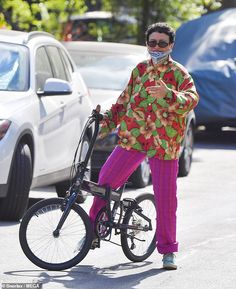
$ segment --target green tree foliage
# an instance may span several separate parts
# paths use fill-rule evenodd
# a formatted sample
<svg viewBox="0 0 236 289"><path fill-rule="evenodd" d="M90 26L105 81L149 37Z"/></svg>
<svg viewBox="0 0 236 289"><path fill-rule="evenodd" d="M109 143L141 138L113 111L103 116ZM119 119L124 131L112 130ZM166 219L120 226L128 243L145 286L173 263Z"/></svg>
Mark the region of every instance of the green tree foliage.
<svg viewBox="0 0 236 289"><path fill-rule="evenodd" d="M137 20L137 43L144 44L144 35L147 28L151 23L162 21L166 21L176 29L184 22L189 20L200 16L205 13L212 11L221 7L223 1L219 0L181 0L177 1L169 0L104 0L103 3L103 9L112 11L114 13L127 13L134 16ZM121 11L120 7L124 7Z"/></svg>
<svg viewBox="0 0 236 289"><path fill-rule="evenodd" d="M27 31L36 30L42 30L50 32L60 38L62 29L62 23L66 21L72 14L79 14L89 10L103 10L110 11L116 14L127 14L133 16L137 19L137 24L129 28L128 34L137 35L137 43L144 44L144 34L149 24L159 21L166 21L176 29L184 22L200 16L211 11L222 8L236 7L236 0L181 0L177 1L169 0L0 0L0 27L6 27L11 29Z"/></svg>
<svg viewBox="0 0 236 289"><path fill-rule="evenodd" d="M30 31L35 30L42 30L47 31L53 34L59 38L61 34L62 25L61 23L65 22L71 14L75 13L79 14L84 12L87 8L84 0L76 1L78 0L26 0L0 0L0 27L4 27L16 30Z"/></svg>

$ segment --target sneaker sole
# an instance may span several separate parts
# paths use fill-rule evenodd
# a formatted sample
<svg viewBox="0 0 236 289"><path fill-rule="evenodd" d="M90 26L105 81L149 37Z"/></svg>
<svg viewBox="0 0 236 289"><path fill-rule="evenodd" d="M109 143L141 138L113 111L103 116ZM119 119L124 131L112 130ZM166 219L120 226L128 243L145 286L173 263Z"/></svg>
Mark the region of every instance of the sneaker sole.
<svg viewBox="0 0 236 289"><path fill-rule="evenodd" d="M176 270L177 269L177 265L173 264L165 264L164 266L163 264L163 269L170 270Z"/></svg>

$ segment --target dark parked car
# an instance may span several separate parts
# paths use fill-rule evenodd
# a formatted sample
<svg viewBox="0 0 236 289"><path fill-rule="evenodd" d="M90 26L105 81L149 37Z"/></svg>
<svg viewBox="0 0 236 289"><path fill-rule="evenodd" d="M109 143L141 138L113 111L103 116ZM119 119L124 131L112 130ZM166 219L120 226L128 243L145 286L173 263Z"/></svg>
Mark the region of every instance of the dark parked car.
<svg viewBox="0 0 236 289"><path fill-rule="evenodd" d="M147 52L146 47L136 45L112 43L98 42L71 42L65 42L64 44L78 66L83 77L89 89L94 107L100 103L103 110L109 109L123 90L128 82L131 72L137 63L147 58ZM192 110L187 119L187 126L186 135L181 148L181 155L179 165L179 176L184 176L188 175L191 166L193 149L194 138L195 116ZM116 130L104 139L97 139L91 161L92 172L95 177L106 160L117 143L118 138ZM135 187L144 187L149 184L150 176L150 170L147 158L131 176L130 180Z"/></svg>
<svg viewBox="0 0 236 289"><path fill-rule="evenodd" d="M72 15L68 21L64 24L63 35L63 41L100 41L113 42L134 43L136 42L135 33L135 25L137 21L134 17L123 13L121 14L114 14L110 12L106 11L89 11L85 13L77 15Z"/></svg>
<svg viewBox="0 0 236 289"><path fill-rule="evenodd" d="M236 35L235 23L236 15L236 8L234 9L227 9L208 14L184 24L177 30L177 34L176 41L173 52L173 58L180 62L186 67L193 77L200 97L199 105L195 109L197 125L204 125L207 129L220 128L224 126L236 126Z"/></svg>

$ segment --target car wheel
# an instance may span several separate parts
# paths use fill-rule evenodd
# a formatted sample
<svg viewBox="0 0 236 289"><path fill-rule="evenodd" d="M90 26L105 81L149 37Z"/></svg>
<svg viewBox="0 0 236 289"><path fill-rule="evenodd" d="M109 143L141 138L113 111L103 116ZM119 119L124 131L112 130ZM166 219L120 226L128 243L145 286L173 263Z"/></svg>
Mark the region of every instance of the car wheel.
<svg viewBox="0 0 236 289"><path fill-rule="evenodd" d="M148 161L148 158L146 158L135 171L132 175L130 179L130 182L131 180L133 186L137 188L141 188L145 187L149 184L150 178L150 169Z"/></svg>
<svg viewBox="0 0 236 289"><path fill-rule="evenodd" d="M179 170L178 175L179 177L183 177L188 175L190 171L192 160L193 149L194 141L194 130L192 122L187 129L184 141L183 148L182 152L179 159Z"/></svg>
<svg viewBox="0 0 236 289"><path fill-rule="evenodd" d="M55 186L58 197L65 197L66 193L66 192L69 188L71 183L70 184L70 180L67 180L56 184ZM89 147L89 142L90 144L89 138L86 136L84 136L84 139L81 147L81 151L79 156L79 160L78 161L84 160L84 157ZM91 178L91 160L90 160L87 167L90 170L85 173L85 178L86 180L90 180ZM82 194L77 197L77 203L82 203L85 201L86 197L86 196Z"/></svg>
<svg viewBox="0 0 236 289"><path fill-rule="evenodd" d="M6 197L0 200L0 219L3 220L17 221L21 219L27 207L28 203L28 199L32 178L32 161L31 154L28 144L20 143L17 148L14 157L11 170L7 195Z"/></svg>

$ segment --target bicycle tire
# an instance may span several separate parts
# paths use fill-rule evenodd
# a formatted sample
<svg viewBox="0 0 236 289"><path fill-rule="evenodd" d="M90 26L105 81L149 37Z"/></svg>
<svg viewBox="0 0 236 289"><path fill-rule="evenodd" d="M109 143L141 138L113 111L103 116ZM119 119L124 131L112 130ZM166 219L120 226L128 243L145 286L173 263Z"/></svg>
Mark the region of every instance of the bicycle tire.
<svg viewBox="0 0 236 289"><path fill-rule="evenodd" d="M29 260L36 265L44 269L57 271L70 268L82 261L87 254L91 246L92 240L92 227L88 215L78 204L74 204L62 227L59 236L54 236L53 233L60 219L63 212L61 208L63 198L52 198L43 200L35 204L26 213L21 222L19 232L19 238L21 247L24 253Z"/></svg>
<svg viewBox="0 0 236 289"><path fill-rule="evenodd" d="M152 230L146 231L142 231L130 229L123 229L121 233L121 243L122 249L126 257L130 260L134 262L140 262L146 259L152 254L156 247L156 212L154 196L152 194L144 193L135 199L140 207L143 209L142 213L146 216L151 219ZM149 223L146 221L135 212L135 209L129 209L125 214L122 224L126 225L131 224L138 224L143 226ZM131 239L133 235L134 237L133 242Z"/></svg>

